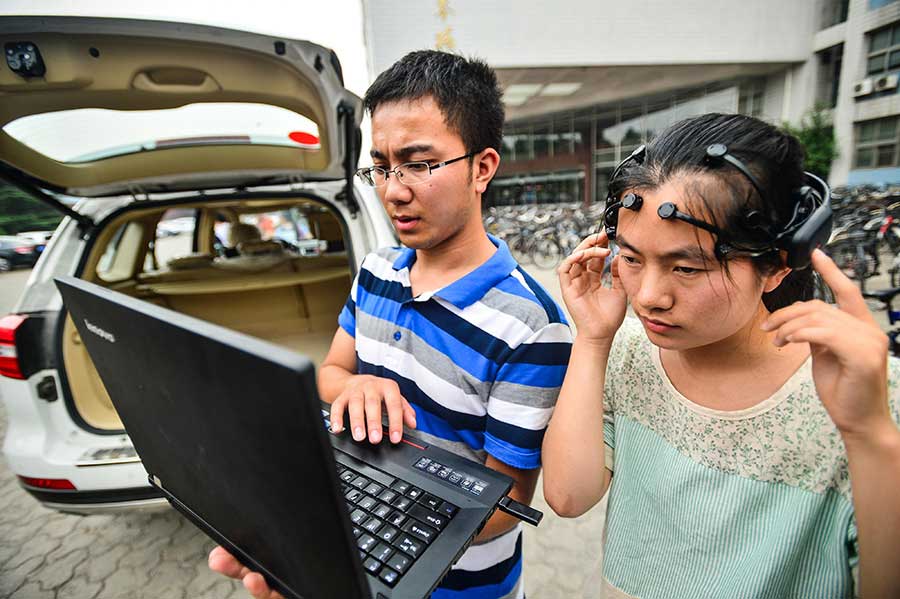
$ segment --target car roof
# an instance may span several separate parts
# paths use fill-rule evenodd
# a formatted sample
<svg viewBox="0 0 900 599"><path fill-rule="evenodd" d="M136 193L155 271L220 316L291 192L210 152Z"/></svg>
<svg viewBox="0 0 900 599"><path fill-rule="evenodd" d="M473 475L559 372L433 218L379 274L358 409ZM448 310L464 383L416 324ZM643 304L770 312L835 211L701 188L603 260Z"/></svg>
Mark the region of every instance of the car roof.
<svg viewBox="0 0 900 599"><path fill-rule="evenodd" d="M7 16L0 20L0 39L5 47L35 48L46 69L42 75L0 68L0 159L4 168L23 174L45 189L80 197L106 196L132 192L159 192L277 184L308 180L330 180L346 178L348 130L355 136L362 117L361 100L343 87L339 61L331 50L310 42L194 24L112 18ZM136 111L203 110L231 105L268 107L273 116L278 110L315 123L315 136L292 135L303 132L287 131L275 141L236 134L158 138L132 151L126 146L66 159L50 155L23 131L25 119L39 117L50 123L51 115L89 109L130 116Z"/></svg>

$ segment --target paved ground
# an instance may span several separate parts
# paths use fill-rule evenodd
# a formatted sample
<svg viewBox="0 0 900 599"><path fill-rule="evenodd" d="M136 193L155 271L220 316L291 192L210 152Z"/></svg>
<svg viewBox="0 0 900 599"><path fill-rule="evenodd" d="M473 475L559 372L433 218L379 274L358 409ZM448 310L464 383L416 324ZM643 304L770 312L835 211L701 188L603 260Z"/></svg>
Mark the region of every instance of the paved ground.
<svg viewBox="0 0 900 599"><path fill-rule="evenodd" d="M85 516L63 514L42 508L20 488L4 461L0 458L0 598L37 599L232 599L249 597L239 585L210 572L206 565L206 556L214 544L173 510ZM546 514L539 529L526 528L525 555L526 588L530 598L557 599L578 597L597 598L595 573L599 572L602 524L606 507L601 505L577 521L557 518L546 505L539 491L534 505ZM0 315L10 310L27 278L27 270L0 274ZM549 271L534 273L549 289L558 294L555 275ZM6 411L0 401L0 443L6 431Z"/></svg>

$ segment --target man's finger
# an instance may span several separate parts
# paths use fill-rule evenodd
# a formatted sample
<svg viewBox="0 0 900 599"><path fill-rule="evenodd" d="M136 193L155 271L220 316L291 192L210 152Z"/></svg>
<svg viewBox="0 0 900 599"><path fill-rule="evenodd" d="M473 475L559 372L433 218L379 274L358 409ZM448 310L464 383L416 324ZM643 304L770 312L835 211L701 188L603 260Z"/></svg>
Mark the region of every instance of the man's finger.
<svg viewBox="0 0 900 599"><path fill-rule="evenodd" d="M251 572L244 577L242 581L244 586L251 595L256 599L284 599L281 594L270 589L264 578L261 574L255 572Z"/></svg>
<svg viewBox="0 0 900 599"><path fill-rule="evenodd" d="M331 405L330 414L330 422L332 431L339 434L343 429L343 418L344 412L347 402L345 395L339 395Z"/></svg>
<svg viewBox="0 0 900 599"><path fill-rule="evenodd" d="M361 441L365 439L366 433L364 394L358 390L354 390L348 397L348 408L351 434L354 440Z"/></svg>
<svg viewBox="0 0 900 599"><path fill-rule="evenodd" d="M216 546L210 553L208 557L208 564L211 570L232 578L240 579L250 571L245 567L225 549L220 546Z"/></svg>
<svg viewBox="0 0 900 599"><path fill-rule="evenodd" d="M402 437L404 416L402 399L398 391L394 390L389 390L385 392L384 402L388 417L389 438L392 443L399 443Z"/></svg>
<svg viewBox="0 0 900 599"><path fill-rule="evenodd" d="M365 405L365 417L369 440L371 443L376 444L380 442L382 438L382 409L383 395L380 389L373 386L367 386L366 390Z"/></svg>
<svg viewBox="0 0 900 599"><path fill-rule="evenodd" d="M404 418L404 424L409 428L417 429L416 413L413 407L409 403L406 399L401 396L403 406Z"/></svg>
<svg viewBox="0 0 900 599"><path fill-rule="evenodd" d="M815 249L812 255L812 266L822 277L824 281L834 293L836 301L840 309L858 318L874 323L874 319L871 314L859 289L837 266L832 259L819 249Z"/></svg>

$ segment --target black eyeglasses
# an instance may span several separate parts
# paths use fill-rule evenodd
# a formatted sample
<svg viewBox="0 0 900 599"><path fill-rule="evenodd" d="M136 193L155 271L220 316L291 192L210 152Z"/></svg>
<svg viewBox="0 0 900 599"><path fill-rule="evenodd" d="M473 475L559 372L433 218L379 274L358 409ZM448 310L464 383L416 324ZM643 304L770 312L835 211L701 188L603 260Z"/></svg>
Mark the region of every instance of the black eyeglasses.
<svg viewBox="0 0 900 599"><path fill-rule="evenodd" d="M471 152L461 156L435 164L424 162L410 162L398 165L392 169L386 169L382 167L374 166L357 169L356 174L367 186L380 187L387 183L389 176L393 173L399 182L409 186L423 183L428 180L434 170L473 156L478 152Z"/></svg>

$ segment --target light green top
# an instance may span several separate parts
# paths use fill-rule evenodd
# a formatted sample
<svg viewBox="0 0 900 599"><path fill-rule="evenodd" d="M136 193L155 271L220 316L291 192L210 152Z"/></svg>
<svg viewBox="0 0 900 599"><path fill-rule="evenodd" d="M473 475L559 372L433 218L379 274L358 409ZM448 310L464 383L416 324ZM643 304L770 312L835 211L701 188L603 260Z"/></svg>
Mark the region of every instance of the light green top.
<svg viewBox="0 0 900 599"><path fill-rule="evenodd" d="M617 336L607 370L604 436L607 446L607 465L614 473L608 504L604 568L607 597L652 599L689 598L830 598L854 596L858 546L846 453L839 433L816 395L809 359L774 395L749 409L721 412L692 403L672 386L659 360L659 349L651 344L638 321L627 317ZM894 420L900 421L900 361L892 358L889 364L889 393Z"/></svg>

